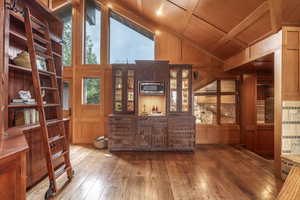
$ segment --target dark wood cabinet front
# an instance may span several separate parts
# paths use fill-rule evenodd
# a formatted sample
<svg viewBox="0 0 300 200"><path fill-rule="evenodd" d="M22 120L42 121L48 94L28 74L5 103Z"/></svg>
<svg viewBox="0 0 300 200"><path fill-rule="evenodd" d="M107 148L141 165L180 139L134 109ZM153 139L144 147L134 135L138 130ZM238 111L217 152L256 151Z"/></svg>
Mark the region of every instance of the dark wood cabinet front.
<svg viewBox="0 0 300 200"><path fill-rule="evenodd" d="M193 151L195 144L195 119L192 114L192 73L190 65L169 65L168 61L136 61L136 64L120 64L112 66L113 90L113 113L109 118L109 150L114 151L167 151L171 150L178 151ZM139 84L143 84L147 86L143 91L139 91ZM155 88L157 85L164 90Z"/></svg>

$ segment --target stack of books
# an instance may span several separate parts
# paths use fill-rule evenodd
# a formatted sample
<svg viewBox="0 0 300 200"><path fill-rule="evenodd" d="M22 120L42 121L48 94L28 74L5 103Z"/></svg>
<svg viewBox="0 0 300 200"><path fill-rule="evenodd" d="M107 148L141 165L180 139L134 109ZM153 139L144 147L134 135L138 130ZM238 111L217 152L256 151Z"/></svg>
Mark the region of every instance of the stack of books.
<svg viewBox="0 0 300 200"><path fill-rule="evenodd" d="M27 100L23 99L13 99L11 104L36 104L36 100L34 99L25 99Z"/></svg>

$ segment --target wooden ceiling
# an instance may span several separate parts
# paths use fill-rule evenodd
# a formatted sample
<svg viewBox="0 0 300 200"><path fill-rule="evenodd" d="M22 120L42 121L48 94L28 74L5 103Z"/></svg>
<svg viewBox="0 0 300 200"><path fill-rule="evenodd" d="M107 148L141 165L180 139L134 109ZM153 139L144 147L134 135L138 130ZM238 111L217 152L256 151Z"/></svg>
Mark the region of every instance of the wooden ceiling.
<svg viewBox="0 0 300 200"><path fill-rule="evenodd" d="M211 53L222 60L224 60L236 54L247 47L278 31L282 25L300 25L300 0L97 0L104 2L112 2L138 14L146 19L156 23L181 36L192 42L200 48ZM48 0L55 4L60 4L67 1L80 1L78 0Z"/></svg>
<svg viewBox="0 0 300 200"><path fill-rule="evenodd" d="M118 0L117 2L123 6L132 10L161 25L166 26L178 34L184 35L188 39L194 42L201 47L222 59L226 59L242 50L249 45L272 33L272 29L270 7L269 1L263 0Z"/></svg>

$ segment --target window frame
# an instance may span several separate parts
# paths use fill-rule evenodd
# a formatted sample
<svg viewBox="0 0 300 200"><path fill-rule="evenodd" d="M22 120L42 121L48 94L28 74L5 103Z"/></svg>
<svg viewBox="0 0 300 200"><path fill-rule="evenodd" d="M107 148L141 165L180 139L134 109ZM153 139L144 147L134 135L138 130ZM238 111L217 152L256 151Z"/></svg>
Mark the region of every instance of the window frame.
<svg viewBox="0 0 300 200"><path fill-rule="evenodd" d="M85 63L86 53L85 54L86 46L86 40L85 42L86 34L86 4L87 0L84 0L83 13L83 28L82 37L83 41L82 46L82 62L81 60L82 65L84 65L91 66L104 64L101 56L102 52L102 44L103 38L102 40L103 34L103 30L104 16L104 10L103 5L99 2L95 0L91 0L89 1L93 1L98 7L100 11L100 33L100 51L98 52L100 60L100 62L96 64L91 64ZM109 41L109 38L108 39Z"/></svg>
<svg viewBox="0 0 300 200"><path fill-rule="evenodd" d="M240 123L239 110L240 110L239 95L239 82L237 79L229 78L221 78L223 79L218 79L213 81L206 85L204 87L216 81L217 83L217 88L216 92L200 92L194 93L194 97L201 96L216 96L217 100L216 105L217 103L217 117L216 124L199 124L202 125L236 125ZM235 110L236 114L235 121L234 123L221 123L221 96L232 96L234 95L235 97ZM221 81L224 80L231 80L235 81L235 91L233 92L221 92Z"/></svg>

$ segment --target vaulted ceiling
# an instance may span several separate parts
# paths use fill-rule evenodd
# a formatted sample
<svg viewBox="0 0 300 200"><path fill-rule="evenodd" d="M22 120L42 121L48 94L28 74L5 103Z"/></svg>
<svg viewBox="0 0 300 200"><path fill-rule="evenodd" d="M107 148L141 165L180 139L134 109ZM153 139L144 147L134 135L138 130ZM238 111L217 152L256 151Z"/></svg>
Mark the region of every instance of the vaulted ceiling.
<svg viewBox="0 0 300 200"><path fill-rule="evenodd" d="M300 0L102 0L105 2L113 2L144 17L145 18L165 27L177 34L178 34L193 42L199 47L224 60L234 55L250 45L278 31L282 24L287 25L300 25ZM67 0L52 0L52 2L62 2Z"/></svg>
<svg viewBox="0 0 300 200"><path fill-rule="evenodd" d="M235 54L252 43L271 33L272 30L270 9L269 2L264 0L117 0L120 4L162 25L166 26L177 33L181 34L198 45L222 59L225 59Z"/></svg>

